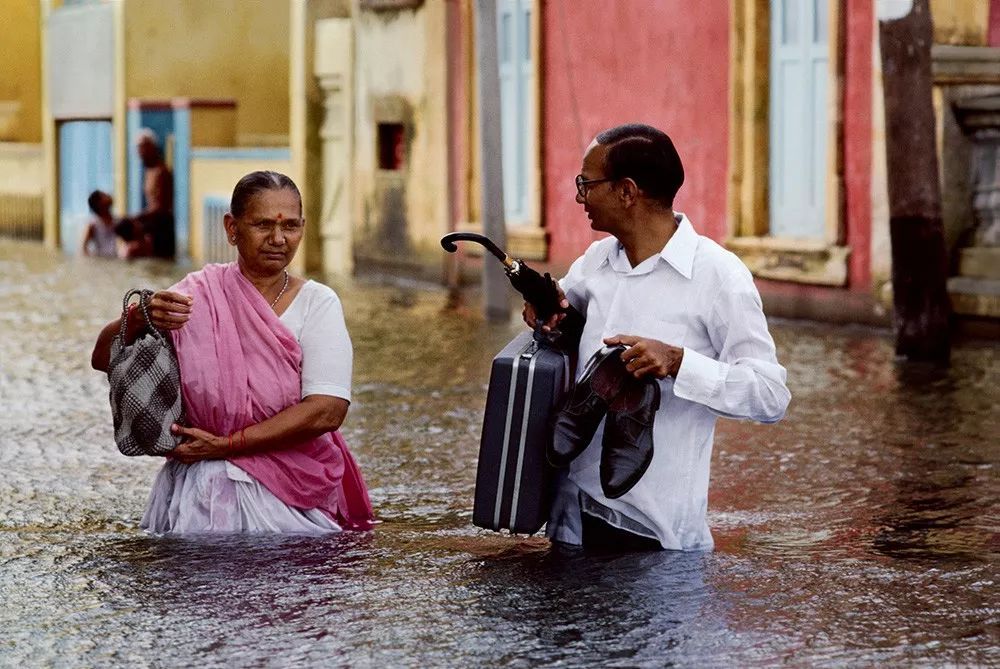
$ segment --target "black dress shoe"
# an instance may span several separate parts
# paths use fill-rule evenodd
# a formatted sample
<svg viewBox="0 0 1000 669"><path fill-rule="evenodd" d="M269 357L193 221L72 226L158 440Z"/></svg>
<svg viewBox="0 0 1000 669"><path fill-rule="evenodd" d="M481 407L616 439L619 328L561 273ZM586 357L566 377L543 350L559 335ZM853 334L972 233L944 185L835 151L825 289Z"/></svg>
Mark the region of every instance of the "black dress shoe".
<svg viewBox="0 0 1000 669"><path fill-rule="evenodd" d="M625 346L603 347L592 356L563 409L557 413L552 441L547 451L547 459L553 467L565 467L587 448L608 408L609 403L617 397L630 377L620 356Z"/></svg>
<svg viewBox="0 0 1000 669"><path fill-rule="evenodd" d="M660 390L658 382L652 378L648 377L637 381L633 379L610 405L604 430L600 468L600 478L603 492L608 499L616 499L631 490L647 470L653 456L653 421L660 402Z"/></svg>

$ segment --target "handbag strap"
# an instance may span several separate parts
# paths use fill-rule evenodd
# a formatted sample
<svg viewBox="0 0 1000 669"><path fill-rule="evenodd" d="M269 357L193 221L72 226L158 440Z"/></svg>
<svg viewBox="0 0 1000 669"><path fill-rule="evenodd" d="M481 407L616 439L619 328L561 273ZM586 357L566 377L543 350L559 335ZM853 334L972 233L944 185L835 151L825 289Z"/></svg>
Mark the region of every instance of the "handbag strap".
<svg viewBox="0 0 1000 669"><path fill-rule="evenodd" d="M148 312L148 304L149 300L153 294L153 291L146 289L132 289L127 292L123 299L123 308L119 336L124 343L127 325L128 307L132 296L139 295L139 307L142 313L152 335L158 339L164 339L163 333L153 325Z"/></svg>

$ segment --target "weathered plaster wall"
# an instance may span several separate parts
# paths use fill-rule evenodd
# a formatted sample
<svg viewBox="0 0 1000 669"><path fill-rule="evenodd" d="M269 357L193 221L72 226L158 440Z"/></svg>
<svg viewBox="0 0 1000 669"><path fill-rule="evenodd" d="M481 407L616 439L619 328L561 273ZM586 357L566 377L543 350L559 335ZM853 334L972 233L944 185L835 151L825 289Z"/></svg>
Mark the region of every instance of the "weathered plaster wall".
<svg viewBox="0 0 1000 669"><path fill-rule="evenodd" d="M934 43L973 46L986 46L988 42L990 11L990 0L931 0L930 4L934 31Z"/></svg>
<svg viewBox="0 0 1000 669"><path fill-rule="evenodd" d="M875 31L875 21L872 0L856 0L846 6L844 21L845 28L843 113L844 133L844 160L845 218L846 244L850 249L848 264L848 285L850 289L867 292L871 289L872 187L872 153L873 133L872 116L873 90L872 86Z"/></svg>
<svg viewBox="0 0 1000 669"><path fill-rule="evenodd" d="M608 3L603 0L552 0L543 6L543 50L543 195L545 224L551 236L551 262L566 265L595 239L580 206L574 202L573 177L578 173L583 152L596 133L611 126L630 121L645 122L665 130L674 141L686 169L686 179L674 205L689 216L699 232L721 240L726 231L729 88L729 8L726 2L698 3L697 8L684 0L664 0L655 3L625 2Z"/></svg>
<svg viewBox="0 0 1000 669"><path fill-rule="evenodd" d="M43 149L42 144L28 143L6 143L0 142L0 193L9 193L41 195L45 184L45 167Z"/></svg>
<svg viewBox="0 0 1000 669"><path fill-rule="evenodd" d="M0 61L3 65L0 77L0 141L27 142L41 142L42 136L41 103L41 54L40 9L38 0L3 0L0 4L0 28L3 34L0 40Z"/></svg>
<svg viewBox="0 0 1000 669"><path fill-rule="evenodd" d="M125 95L129 98L155 98L187 97L232 98L237 101L237 136L243 144L287 144L289 121L289 37L290 17L289 0L211 0L170 0L170 11L164 11L163 0L128 0L125 4Z"/></svg>
<svg viewBox="0 0 1000 669"><path fill-rule="evenodd" d="M1000 47L1000 0L991 0L988 33L987 40L989 46Z"/></svg>
<svg viewBox="0 0 1000 669"><path fill-rule="evenodd" d="M377 11L363 10L356 14L355 132L355 205L358 224L355 248L360 270L370 269L362 264L382 265L387 269L439 278L442 261L438 240L448 229L447 147L448 141L447 117L446 16L444 0L430 0L416 10ZM399 172L378 169L377 123L402 123L405 127L405 163Z"/></svg>

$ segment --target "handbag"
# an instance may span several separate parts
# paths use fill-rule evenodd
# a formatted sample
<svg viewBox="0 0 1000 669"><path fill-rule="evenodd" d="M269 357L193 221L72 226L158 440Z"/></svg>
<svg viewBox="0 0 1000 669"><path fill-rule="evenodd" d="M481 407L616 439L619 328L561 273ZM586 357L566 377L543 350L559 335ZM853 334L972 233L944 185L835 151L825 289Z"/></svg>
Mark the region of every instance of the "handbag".
<svg viewBox="0 0 1000 669"><path fill-rule="evenodd" d="M148 312L148 303L153 291L132 289L124 295L120 333L112 339L108 372L115 441L120 451L126 456L145 455L166 455L180 444L181 438L172 434L170 428L173 423L182 423L184 418L181 391L179 365L169 337L153 325ZM125 343L129 301L135 295L139 295L139 306L149 327L129 345Z"/></svg>

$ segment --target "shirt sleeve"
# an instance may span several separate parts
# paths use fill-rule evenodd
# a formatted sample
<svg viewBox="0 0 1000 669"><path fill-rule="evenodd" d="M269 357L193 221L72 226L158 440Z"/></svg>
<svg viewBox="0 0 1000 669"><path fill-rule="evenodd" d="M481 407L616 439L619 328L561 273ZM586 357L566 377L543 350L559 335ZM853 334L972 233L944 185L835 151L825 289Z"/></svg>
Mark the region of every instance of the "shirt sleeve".
<svg viewBox="0 0 1000 669"><path fill-rule="evenodd" d="M300 342L302 350L302 398L312 395L326 395L351 400L351 389L353 354L352 344L348 333L340 300L332 290L327 290L315 296L305 317Z"/></svg>
<svg viewBox="0 0 1000 669"><path fill-rule="evenodd" d="M774 343L768 331L759 295L748 271L744 267L742 272L735 272L718 295L713 305L708 324L709 336L717 356L713 358L686 347L673 389L677 397L705 405L718 415L731 418L744 418L766 423L778 422L784 415L791 397L785 384L787 372L777 361Z"/></svg>

